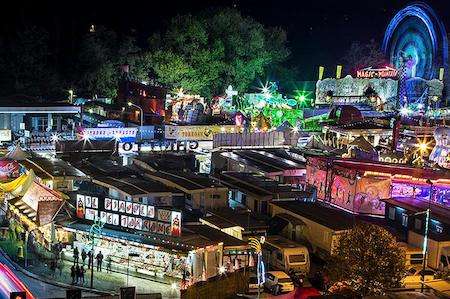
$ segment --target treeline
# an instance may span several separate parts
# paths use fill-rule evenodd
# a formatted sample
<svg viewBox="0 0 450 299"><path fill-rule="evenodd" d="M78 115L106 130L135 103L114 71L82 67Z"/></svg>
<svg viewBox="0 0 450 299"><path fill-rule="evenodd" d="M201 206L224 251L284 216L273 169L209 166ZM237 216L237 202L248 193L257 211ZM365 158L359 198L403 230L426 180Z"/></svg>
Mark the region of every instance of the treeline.
<svg viewBox="0 0 450 299"><path fill-rule="evenodd" d="M221 94L229 84L241 92L256 86L258 80L276 80L287 84L295 79L295 68L287 64L290 54L286 32L279 28L267 28L250 17L246 17L234 9L218 9L200 12L196 15L175 16L169 23L166 29L149 37L145 46L138 46L135 36L121 35L103 26L97 26L83 35L80 40L73 42L75 46L69 57L65 57L60 53L52 53L49 38L49 33L42 28L30 26L17 31L14 35L0 40L0 94L5 95L18 93L41 97L45 99L58 99L67 98L69 88L78 96L90 98L94 96L114 98L117 94L117 84L120 77L120 65L129 63L132 74L138 79L144 81L155 79L169 88L183 87L187 91L207 96Z"/></svg>

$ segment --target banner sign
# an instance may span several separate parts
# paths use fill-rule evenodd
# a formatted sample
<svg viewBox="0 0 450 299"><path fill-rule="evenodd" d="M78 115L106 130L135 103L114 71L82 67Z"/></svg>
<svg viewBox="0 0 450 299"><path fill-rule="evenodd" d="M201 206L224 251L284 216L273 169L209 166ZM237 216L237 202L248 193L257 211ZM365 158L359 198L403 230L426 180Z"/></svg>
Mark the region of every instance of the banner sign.
<svg viewBox="0 0 450 299"><path fill-rule="evenodd" d="M133 229L142 231L173 236L181 236L181 221L182 217L181 212L164 209L155 208L154 206L122 200L118 200L109 198L104 198L104 204L103 209L99 205L98 197L80 194L77 194L76 201L76 214L78 218L85 219L93 221L99 218L102 222L111 225L129 229Z"/></svg>
<svg viewBox="0 0 450 299"><path fill-rule="evenodd" d="M231 125L204 125L182 126L166 125L165 128L165 139L186 140L209 141L213 141L213 135L219 133L231 132L235 130L237 126Z"/></svg>
<svg viewBox="0 0 450 299"><path fill-rule="evenodd" d="M398 71L397 69L386 66L385 68L373 69L375 68L370 67L362 69L357 71L357 78L396 78L398 75Z"/></svg>
<svg viewBox="0 0 450 299"><path fill-rule="evenodd" d="M102 140L106 139L109 140L114 139L119 140L122 142L134 142L138 133L138 127L126 127L124 128L78 128L81 139L98 140Z"/></svg>

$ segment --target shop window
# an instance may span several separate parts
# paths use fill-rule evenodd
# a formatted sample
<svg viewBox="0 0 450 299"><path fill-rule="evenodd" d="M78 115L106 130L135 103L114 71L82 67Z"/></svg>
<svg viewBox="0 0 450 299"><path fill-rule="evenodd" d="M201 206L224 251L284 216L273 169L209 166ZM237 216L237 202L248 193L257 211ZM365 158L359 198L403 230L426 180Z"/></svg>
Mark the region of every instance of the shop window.
<svg viewBox="0 0 450 299"><path fill-rule="evenodd" d="M438 233L442 233L443 231L443 227L441 225L437 225L435 226L436 228L436 232Z"/></svg>
<svg viewBox="0 0 450 299"><path fill-rule="evenodd" d="M48 118L44 117L39 117L37 123L38 127L37 130L40 131L46 131L48 124Z"/></svg>
<svg viewBox="0 0 450 299"><path fill-rule="evenodd" d="M395 208L393 207L389 207L389 219L394 220L395 220Z"/></svg>
<svg viewBox="0 0 450 299"><path fill-rule="evenodd" d="M404 213L402 215L402 226L407 227L408 225L408 215Z"/></svg>
<svg viewBox="0 0 450 299"><path fill-rule="evenodd" d="M414 226L416 230L420 230L422 226L422 221L419 219L415 219L415 226Z"/></svg>
<svg viewBox="0 0 450 299"><path fill-rule="evenodd" d="M221 198L220 194L211 194L211 198L214 199L220 199Z"/></svg>

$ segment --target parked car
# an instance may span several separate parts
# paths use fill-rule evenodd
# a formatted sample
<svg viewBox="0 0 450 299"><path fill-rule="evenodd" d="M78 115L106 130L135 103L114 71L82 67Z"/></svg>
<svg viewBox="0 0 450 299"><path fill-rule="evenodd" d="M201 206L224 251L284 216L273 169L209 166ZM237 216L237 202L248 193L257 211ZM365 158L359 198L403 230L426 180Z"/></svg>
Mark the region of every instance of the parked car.
<svg viewBox="0 0 450 299"><path fill-rule="evenodd" d="M289 292L294 291L294 285L290 277L285 272L281 271L271 271L266 273L264 287L272 293L272 294L277 295L281 293Z"/></svg>
<svg viewBox="0 0 450 299"><path fill-rule="evenodd" d="M249 279L248 292L249 293L257 293L258 291L258 289L262 292L264 288L264 284L263 283L259 283L258 285L258 280L256 275L252 274L254 275L250 275Z"/></svg>
<svg viewBox="0 0 450 299"><path fill-rule="evenodd" d="M403 284L405 288L416 289L421 288L422 276L422 271L424 271L424 282L429 281L434 279L435 272L434 271L430 269L425 269L425 270L414 268L412 268L408 270L408 275L403 278L402 283Z"/></svg>

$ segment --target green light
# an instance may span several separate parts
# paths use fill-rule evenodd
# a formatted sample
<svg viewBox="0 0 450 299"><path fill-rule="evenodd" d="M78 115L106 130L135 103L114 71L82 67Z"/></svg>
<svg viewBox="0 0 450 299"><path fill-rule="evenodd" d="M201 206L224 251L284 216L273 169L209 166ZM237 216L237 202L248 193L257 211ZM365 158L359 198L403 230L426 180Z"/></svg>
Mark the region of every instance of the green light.
<svg viewBox="0 0 450 299"><path fill-rule="evenodd" d="M279 118L281 118L283 115L283 111L279 110L276 112L276 116Z"/></svg>
<svg viewBox="0 0 450 299"><path fill-rule="evenodd" d="M303 95L300 95L299 97L299 101L304 102L306 99L307 98Z"/></svg>

